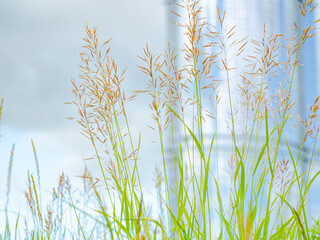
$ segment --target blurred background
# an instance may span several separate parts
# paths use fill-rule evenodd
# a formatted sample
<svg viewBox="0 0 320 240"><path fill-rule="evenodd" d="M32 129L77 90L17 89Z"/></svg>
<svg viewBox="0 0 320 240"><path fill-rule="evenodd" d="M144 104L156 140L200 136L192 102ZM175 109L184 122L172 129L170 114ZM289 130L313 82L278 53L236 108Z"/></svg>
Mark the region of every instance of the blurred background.
<svg viewBox="0 0 320 240"><path fill-rule="evenodd" d="M151 50L158 53L166 47L166 38L167 16L165 0L120 0L116 1L106 0L71 0L67 1L59 0L32 0L28 1L18 0L5 0L0 2L0 98L4 99L3 115L1 120L0 155L0 209L3 209L6 198L6 187L8 166L12 144L15 143L10 200L9 208L17 211L27 206L23 191L26 189L27 172L36 173L35 162L31 142L33 138L40 164L41 182L44 191L52 191L52 187L56 186L59 174L63 171L70 177L71 182L77 185L80 180L78 176L83 173L85 163L92 166L94 172L95 165L83 160L92 156L90 142L80 134L80 128L77 123L66 119L66 117L78 116L75 106L63 104L73 100L72 89L70 81L71 76L76 78L80 72L78 66L80 62L79 52L83 51L82 47L84 43L82 39L85 35L84 26L87 22L89 27L97 26L101 42L111 38L111 54L117 62L121 70L127 67L126 78L124 87L128 95L131 90L144 89L147 80L144 74L138 70L137 64L141 64L137 56L142 53L142 49L147 42ZM153 132L147 128L149 119L144 115L149 106L145 102L149 100L142 94L129 110L133 133L137 137L141 130L144 152L142 157L145 161L146 177L152 177L155 166L155 158L156 144L150 142Z"/></svg>
<svg viewBox="0 0 320 240"><path fill-rule="evenodd" d="M95 165L84 160L92 156L90 142L80 134L80 128L77 123L66 119L66 117L78 116L75 106L63 104L73 100L70 78L78 76L80 60L79 54L82 50L83 40L85 36L84 26L87 22L89 26L97 26L101 42L111 38L111 54L122 69L127 68L126 79L124 87L129 96L129 91L144 89L148 80L137 66L142 63L137 57L142 51L147 42L152 52L159 53L166 47L168 39L182 41L176 38L179 34L170 22L173 17L169 16L171 0L89 0L27 0L1 0L0 5L0 98L4 98L4 107L1 121L0 154L0 209L4 207L6 191L7 172L12 144L15 143L10 201L9 208L17 210L25 207L26 202L23 192L26 187L26 179L28 171L35 173L36 169L31 142L33 138L40 164L41 182L44 191L51 191L56 184L59 174L63 171L69 176L72 183L76 185L81 183L79 177L83 172L85 164L91 165L91 169L95 173ZM129 116L134 136L142 135L141 155L144 172L143 177L150 180L153 176L159 149L156 144L152 142L154 132L147 127L152 121L147 116L149 97L140 95L138 99L129 106ZM316 51L316 56L320 56L318 36L312 51ZM150 194L154 184L149 180ZM319 8L315 18L320 18ZM320 76L320 71L318 67L316 75Z"/></svg>

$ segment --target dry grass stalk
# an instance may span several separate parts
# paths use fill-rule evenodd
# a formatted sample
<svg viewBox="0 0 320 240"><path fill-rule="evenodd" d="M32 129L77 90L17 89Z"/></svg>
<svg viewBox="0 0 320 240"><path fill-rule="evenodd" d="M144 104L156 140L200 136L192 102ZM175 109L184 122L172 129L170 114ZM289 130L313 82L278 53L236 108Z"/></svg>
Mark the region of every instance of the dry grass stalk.
<svg viewBox="0 0 320 240"><path fill-rule="evenodd" d="M306 132L303 139L302 144L306 141L307 138L312 137L316 137L318 134L319 130L319 126L316 125L316 123L319 123L319 116L318 111L320 107L320 99L319 101L320 96L318 96L315 101L313 105L310 106L310 113L309 117L304 120L302 120L298 115L298 120L303 124L305 128L305 132Z"/></svg>
<svg viewBox="0 0 320 240"><path fill-rule="evenodd" d="M310 38L314 37L315 25L319 20L303 29L300 37L295 24L293 37L284 40L281 34L267 34L265 26L262 38L250 41L248 36L237 39L237 27L226 24L226 15L217 8L218 26L214 27L208 24L202 16L202 8L201 1L183 0L178 6L187 13L185 18L177 13L181 21L178 25L183 27L186 40L182 50L174 50L169 42L166 52L154 56L147 44L140 59L143 63L139 67L148 77L148 84L145 90L134 93L127 99L122 89L126 71L120 71L110 54L109 39L100 46L96 28L85 27L86 35L84 39L86 52L80 54L82 62L80 66L81 71L79 84L72 78L74 100L73 104L77 105L79 116L78 122L82 127L82 134L89 138L93 146L102 171L106 194L98 193L98 179L93 177L86 168L82 177L84 188L84 204L86 208L94 192L104 228L104 238L118 239L148 239L160 237L164 239L177 237L184 239L213 237L211 221L213 212L209 192L208 178L216 182L216 197L223 230L220 234L220 239L227 237L231 239L271 238L278 239L284 234L288 238L289 225L302 238L308 238L309 234L305 211L307 190L313 179L309 175L312 170L310 166L305 182L300 180L302 175L298 172L300 158L280 158L279 149L280 142L284 139L283 129L291 115L294 104L292 97L292 84L296 69L300 64L298 56L302 45ZM152 100L149 106L159 134L164 168L163 175L158 168L155 172L155 186L160 204L160 216L153 217L145 205L137 167L129 164L130 160L136 164L140 148L133 146L125 110L126 101L133 100L138 92L148 93ZM38 186L32 174L28 174L26 196L36 229L26 232L34 236L38 234L47 238L56 238L65 229L61 226L65 220L65 201L69 201L78 222L78 237L86 238L87 226L82 225L89 217L75 207L82 201L73 202L74 191L67 177L63 174L59 177L58 187L53 190L53 198L45 213L42 213L40 191L40 174L38 160L33 141L32 146L35 155L38 180ZM217 120L214 112L219 101L219 86L224 80L228 86L230 116L232 123L230 130L233 140L234 148L228 163L228 172L231 178L229 202L231 206L229 214L220 195L219 184L215 175L210 168L212 146L216 143L213 135L209 151L203 137L204 125L207 116ZM180 175L176 177L176 189L170 190L165 164L166 160L163 141L164 133L170 125L174 151L173 155ZM307 130L302 142L302 146L311 137L316 137L319 131L318 122L319 96L310 108L310 116L304 120L299 119ZM236 127L239 114L238 108L233 105L234 89L240 91L245 127L242 133L244 145L239 149L238 143L239 138ZM281 209L276 213L281 232L270 227L270 220L278 205L292 211L293 217L287 219ZM288 196L293 187L298 186L302 204L296 210L291 207ZM305 16L315 10L314 1L304 0L300 5L301 14ZM169 190L176 194L178 211L177 217L171 211ZM182 122L184 132L175 132L173 118ZM201 101L208 97L212 99L213 108L209 112ZM9 163L8 188L10 190L13 149ZM273 95L270 81L278 81L280 86ZM177 57L181 52L184 56L184 65L178 68ZM244 69L233 63L238 58L245 63ZM279 52L286 50L287 59L280 61ZM222 79L213 75L212 68L220 71ZM200 178L195 167L195 161L200 162ZM250 147L254 148L254 162L250 152ZM294 173L290 171L290 159L294 168ZM95 224L100 224L100 218L94 218ZM189 154L184 154L184 143ZM104 196L109 197L109 202L104 200ZM2 109L2 101L0 107L0 120ZM164 187L166 196L162 196ZM117 212L118 205L122 211ZM189 123L188 114L192 118ZM264 138L258 138L262 134ZM129 151L127 145L131 146Z"/></svg>

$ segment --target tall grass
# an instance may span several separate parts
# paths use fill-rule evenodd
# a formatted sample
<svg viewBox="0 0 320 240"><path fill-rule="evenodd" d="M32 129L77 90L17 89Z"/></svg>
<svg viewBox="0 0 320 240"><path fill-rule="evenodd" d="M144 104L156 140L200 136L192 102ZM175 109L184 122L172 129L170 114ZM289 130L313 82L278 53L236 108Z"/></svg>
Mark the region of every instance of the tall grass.
<svg viewBox="0 0 320 240"><path fill-rule="evenodd" d="M310 117L298 120L304 130L298 149L287 138L288 129L295 121L294 101L292 91L299 62L301 48L308 39L314 37L316 21L299 32L297 26L293 26L293 37L287 37L280 34L269 35L265 29L262 39L248 41L249 37L236 39L236 27L225 24L225 14L217 7L218 26L212 27L201 18L201 1L184 0L178 5L186 14L186 20L177 14L181 19L180 25L186 37L183 49L174 49L171 45L160 55L153 54L147 44L140 58L139 67L148 80L147 88L135 92L129 97L124 93L125 70L120 70L110 53L110 39L100 44L96 29L85 25L84 52L80 54L82 62L80 66L81 73L78 79L72 79L74 99L72 103L77 107L79 115L76 119L82 128L82 134L89 139L101 172L101 179L95 178L86 170L82 177L84 182L84 192L79 193L73 189L67 177L62 175L46 211L42 207L39 164L34 143L32 142L37 169L37 178L28 173L26 196L33 223L25 219L25 235L27 239L253 239L319 239L319 221L310 218L308 193L320 173L317 163L319 148L317 137L319 132L319 96L310 107ZM126 107L129 101L133 101L140 94L149 94L151 101L149 105L159 146L161 168L156 169L155 186L158 194L153 203L160 210L154 213L147 205L141 180L142 173L138 166L140 159L141 137L132 135L132 127ZM228 121L231 141L229 152L223 154L217 121ZM217 110L221 98L228 101L229 119L220 119ZM303 17L315 10L312 0L304 0L299 6ZM236 58L247 63L243 69L234 68L230 60ZM6 207L6 227L2 238L11 239ZM274 93L269 87L270 81L276 78L279 85ZM221 166L228 166L229 180L222 177ZM227 87L227 96L221 96L219 90L224 81ZM11 156L8 179L8 197L10 186L12 160ZM278 57L280 51L286 51L286 61ZM208 107L203 103L209 98L213 104ZM182 66L176 59L181 55L184 60ZM213 75L218 70L222 80ZM206 134L209 125L211 129L211 135ZM235 104L240 95L241 102ZM235 84L232 75L238 79ZM249 45L254 45L254 53ZM80 193L83 201L78 201ZM71 228L67 223L73 222Z"/></svg>

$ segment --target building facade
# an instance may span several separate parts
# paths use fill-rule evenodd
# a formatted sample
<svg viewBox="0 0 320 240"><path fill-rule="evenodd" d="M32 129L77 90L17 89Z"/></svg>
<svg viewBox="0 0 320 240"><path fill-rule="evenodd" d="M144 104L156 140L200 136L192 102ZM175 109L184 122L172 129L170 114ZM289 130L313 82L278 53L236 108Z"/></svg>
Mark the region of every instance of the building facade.
<svg viewBox="0 0 320 240"><path fill-rule="evenodd" d="M287 50L295 47L299 42L302 30L315 22L315 11L309 13L305 16L301 16L298 0L203 0L198 3L202 5L201 19L206 22L218 32L225 32L225 41L230 43L223 49L229 68L234 70L230 71L227 81L225 72L221 63L213 64L211 71L218 84L219 101L215 106L214 119L207 119L205 126L205 133L209 136L217 133L216 141L217 149L210 167L219 179L226 210L231 207L229 202L230 196L229 188L231 183L230 172L226 169L230 168L230 159L235 156L231 132L230 108L237 109L237 117L233 120L237 123L234 130L237 142L240 146L245 145L246 138L242 138L245 126L245 114L241 108L241 102L245 96L239 92L244 74L250 72L248 68L258 69L251 64L249 58L255 55L260 47L259 54L263 54L263 44L267 44L271 37L277 34L283 34L277 38L277 49L273 56L275 62L279 65L273 74L266 74L264 81L268 83L266 87L267 98L282 99L275 97L285 83L281 80L288 78L288 74L294 71L291 89L291 94L294 105L290 111L292 117L283 134L290 144L293 155L305 155L301 164L301 171L306 171L312 154L306 147L300 148L305 132L304 125L296 123L297 127L292 126L296 121L298 114L301 119L308 118L310 108L319 94L318 77L316 66L317 60L317 38L307 39L298 54L301 60L294 70L286 69L288 58L294 58L295 52L291 51L291 57ZM320 216L320 209L318 205L320 198L320 181L316 181L310 191L308 208L314 217ZM181 27L168 23L168 37L176 49L182 49L186 40ZM175 5L175 1L169 1L169 12L174 11L181 17L169 13L169 22L178 22L187 17L179 7ZM280 159L289 159L286 142L282 138L278 155ZM241 45L237 48L232 47L233 41L230 39L245 39L245 51L238 55ZM262 130L256 131L253 135L262 145L266 138L265 131L262 125ZM248 159L256 159L255 146L249 150ZM215 184L211 183L211 193L214 200L216 193ZM204 108L211 108L209 99L203 99ZM220 10L220 20L225 10L223 25L220 25L219 14L217 10L217 5ZM205 46L209 39L205 35L199 43ZM218 46L212 47L210 51L218 53L222 52ZM181 56L178 60L178 65L183 66L186 60ZM232 104L230 104L228 81L231 87ZM173 171L172 161L168 160L167 166ZM291 194L293 199L300 199L294 191ZM304 146L312 145L312 139L308 139ZM315 163L313 171L319 170L319 164ZM211 31L204 28L204 35ZM280 102L269 101L276 106ZM228 38L229 31L235 32ZM264 64L259 59L256 64ZM275 118L279 113L274 111ZM291 59L290 65L296 60ZM217 214L212 215L218 218ZM203 48L204 52L208 50ZM299 200L294 203L298 204Z"/></svg>

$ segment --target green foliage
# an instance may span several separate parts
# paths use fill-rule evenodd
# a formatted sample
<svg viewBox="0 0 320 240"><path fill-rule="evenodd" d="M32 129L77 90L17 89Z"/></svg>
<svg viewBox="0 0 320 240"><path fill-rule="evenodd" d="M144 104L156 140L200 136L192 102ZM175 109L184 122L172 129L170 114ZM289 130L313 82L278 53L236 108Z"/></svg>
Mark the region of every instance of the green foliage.
<svg viewBox="0 0 320 240"><path fill-rule="evenodd" d="M316 240L320 239L320 225L319 221L320 220L316 221L312 227L311 227L309 231L310 231L311 235L310 234L310 239L315 240Z"/></svg>
<svg viewBox="0 0 320 240"><path fill-rule="evenodd" d="M319 97L311 107L309 117L301 121L305 132L298 150L287 140L286 129L293 121L294 104L291 93L301 48L307 39L312 37L317 21L299 33L297 29L293 29L295 37L289 39L279 34L268 36L265 31L262 40L254 40L256 53L247 52L247 39L235 39L236 28L225 23L223 14L217 8L218 24L214 30L201 17L200 1L185 0L180 6L186 13L187 18L182 26L186 37L184 48L176 51L170 46L160 55L154 55L146 45L140 58L143 63L139 67L149 80L145 90L135 92L130 98L125 95L122 84L125 79L125 71L120 71L115 61L110 54L110 39L100 45L96 29L85 26L86 34L84 52L80 54L82 61L80 68L81 74L77 80L72 79L74 99L73 103L78 109L79 116L76 120L82 126L82 134L88 138L95 154L94 158L99 166L102 178L98 179L92 176L87 169L82 177L84 184L83 192L77 193L64 174L59 177L58 187L54 190L52 199L45 212L42 200L39 164L33 140L32 144L36 165L36 178L28 173L26 197L30 214L25 219L25 239L32 239L211 239L320 239L319 221L311 222L307 208L309 191L320 171L313 169L320 149L317 140L319 129L318 110L320 106ZM143 92L151 97L150 107L154 125L150 127L157 133L161 168L156 170L155 186L157 191L158 213L151 211L146 202L140 178L142 173L138 167L138 163L142 141L140 135L136 137L132 134L131 124L127 116L127 103ZM207 138L205 123L211 119L215 124L218 117L217 108L221 97L228 100L230 119L221 119L229 122L231 145L227 157L219 156L222 147L217 126ZM280 70L283 74L276 93L270 93L269 87L270 81ZM227 189L220 172L221 161L228 161L228 171L230 178ZM229 61L234 58L241 60L246 57L251 59L245 69L235 69ZM236 89L241 94L241 129L236 125L240 115L234 105ZM315 9L310 7L313 1L304 1L300 6L303 17ZM12 233L7 215L7 204L6 209L6 226L1 239L11 239ZM227 96L219 96L219 85L223 80L227 85ZM287 51L287 58L284 62L278 58L280 46ZM203 102L210 96L215 96L209 112ZM9 166L7 198L9 197L13 150ZM212 74L212 68L218 69L223 77L218 82ZM18 214L14 232L17 236L20 216ZM293 190L298 192L298 200L292 198ZM185 62L179 65L177 58L181 55ZM232 75L237 75L240 80L234 84ZM302 165L308 156L308 166L305 170ZM212 48L218 49L220 53L212 54ZM226 54L231 48L235 56ZM203 44L204 37L209 40Z"/></svg>

